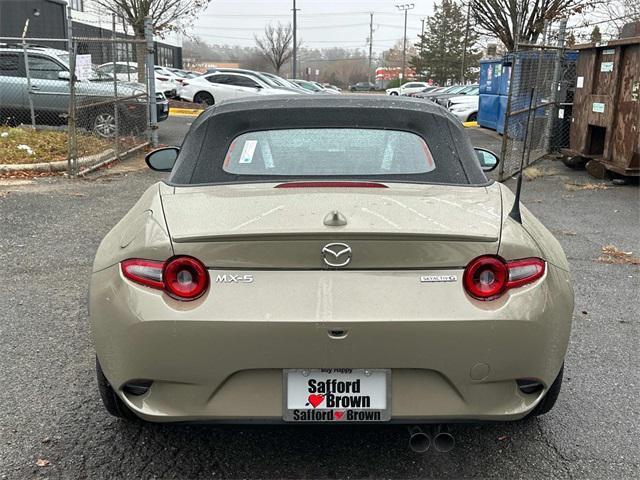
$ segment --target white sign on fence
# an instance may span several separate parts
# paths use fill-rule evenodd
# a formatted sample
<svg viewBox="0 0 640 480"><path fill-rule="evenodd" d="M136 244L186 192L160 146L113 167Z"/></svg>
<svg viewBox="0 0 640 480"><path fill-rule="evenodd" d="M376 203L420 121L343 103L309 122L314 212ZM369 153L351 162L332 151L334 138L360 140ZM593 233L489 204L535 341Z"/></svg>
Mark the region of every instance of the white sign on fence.
<svg viewBox="0 0 640 480"><path fill-rule="evenodd" d="M594 102L592 105L592 111L595 113L604 113L605 109L605 104L603 103Z"/></svg>
<svg viewBox="0 0 640 480"><path fill-rule="evenodd" d="M75 73L78 80L88 80L92 75L92 59L90 54L84 54L80 55L76 55Z"/></svg>

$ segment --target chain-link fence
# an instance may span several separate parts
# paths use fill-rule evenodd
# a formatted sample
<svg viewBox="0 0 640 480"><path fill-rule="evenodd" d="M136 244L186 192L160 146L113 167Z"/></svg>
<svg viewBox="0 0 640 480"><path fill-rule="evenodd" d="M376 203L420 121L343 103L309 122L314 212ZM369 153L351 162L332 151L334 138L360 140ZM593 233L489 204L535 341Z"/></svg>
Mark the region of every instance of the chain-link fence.
<svg viewBox="0 0 640 480"><path fill-rule="evenodd" d="M502 160L499 169L499 180L503 181L518 171L522 162L525 167L546 155L568 145L573 85L575 81L575 67L577 55L564 50L564 22L556 33L557 45L522 45L513 53L508 55L506 59L511 65L511 72L501 156Z"/></svg>
<svg viewBox="0 0 640 480"><path fill-rule="evenodd" d="M136 150L148 144L158 116L168 115L168 104L161 87L157 94L152 52L153 44L150 38L137 39L115 34L110 39L74 37L69 20L68 39L16 38L0 38L0 131L4 153L9 152L8 164L24 164L66 162L66 169L70 175L79 175Z"/></svg>

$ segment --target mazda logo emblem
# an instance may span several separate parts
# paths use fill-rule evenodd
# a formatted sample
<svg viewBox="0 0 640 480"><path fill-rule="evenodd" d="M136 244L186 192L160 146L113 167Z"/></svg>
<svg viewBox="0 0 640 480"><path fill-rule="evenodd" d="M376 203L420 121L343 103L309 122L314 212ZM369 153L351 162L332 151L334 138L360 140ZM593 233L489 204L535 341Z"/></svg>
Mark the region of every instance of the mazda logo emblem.
<svg viewBox="0 0 640 480"><path fill-rule="evenodd" d="M331 243L324 246L321 251L323 260L327 266L337 268L346 266L351 262L352 256L352 252L351 247L343 243Z"/></svg>

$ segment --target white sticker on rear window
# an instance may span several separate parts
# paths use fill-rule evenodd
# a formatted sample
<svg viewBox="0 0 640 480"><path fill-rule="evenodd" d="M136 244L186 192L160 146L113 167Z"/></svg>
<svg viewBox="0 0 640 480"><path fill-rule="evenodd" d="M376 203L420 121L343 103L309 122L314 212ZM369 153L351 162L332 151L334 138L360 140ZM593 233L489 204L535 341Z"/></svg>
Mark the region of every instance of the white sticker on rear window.
<svg viewBox="0 0 640 480"><path fill-rule="evenodd" d="M252 163L257 144L257 140L246 140L239 160L239 164L248 164Z"/></svg>

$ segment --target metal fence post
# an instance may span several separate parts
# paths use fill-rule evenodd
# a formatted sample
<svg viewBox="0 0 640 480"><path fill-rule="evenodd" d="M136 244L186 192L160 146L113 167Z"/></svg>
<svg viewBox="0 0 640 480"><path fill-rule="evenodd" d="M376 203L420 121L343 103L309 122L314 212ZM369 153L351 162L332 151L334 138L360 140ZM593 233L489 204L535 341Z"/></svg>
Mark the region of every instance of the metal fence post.
<svg viewBox="0 0 640 480"><path fill-rule="evenodd" d="M152 147L156 147L158 143L157 122L157 110L156 101L154 63L154 54L153 31L151 17L145 17L145 37L147 49L147 59L146 63L147 77L147 88L149 111L149 120L150 142Z"/></svg>
<svg viewBox="0 0 640 480"><path fill-rule="evenodd" d="M511 70L509 74L509 87L507 97L507 102L504 121L502 143L500 156L501 160L499 164L498 179L501 182L505 180L504 172L508 141L509 139L509 121L511 112L513 88L518 58L518 44L516 39L514 51L511 55Z"/></svg>
<svg viewBox="0 0 640 480"><path fill-rule="evenodd" d="M115 125L114 140L115 158L120 160L120 131L119 116L118 93L117 63L116 54L117 45L116 30L116 18L114 13L112 13L112 46L111 51L112 55L113 71L114 107L114 121ZM127 69L128 71L128 64Z"/></svg>
<svg viewBox="0 0 640 480"><path fill-rule="evenodd" d="M69 176L75 176L77 173L77 147L76 130L77 126L76 115L76 102L75 87L76 77L75 73L76 67L76 46L73 40L72 17L72 10L70 6L67 9L67 32L69 55L70 71L69 86L70 92L69 99L67 132L68 138L68 172Z"/></svg>
<svg viewBox="0 0 640 480"><path fill-rule="evenodd" d="M550 118L544 133L543 142L545 152L549 153L550 149L551 132L553 127L554 121L557 117L558 113L558 93L560 89L560 78L564 57L565 37L566 35L567 19L562 17L559 24L557 46L561 48L556 51L556 56L551 91L551 98L550 100L552 104L550 112Z"/></svg>
<svg viewBox="0 0 640 480"><path fill-rule="evenodd" d="M32 129L36 130L36 123L34 107L32 95L33 95L30 72L28 55L27 51L26 36L28 30L30 19L27 17L24 27L22 35L22 43L25 66L25 72L27 80L27 91L30 110L30 115L31 119Z"/></svg>

